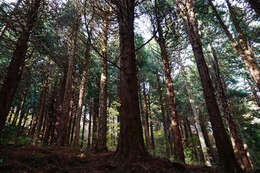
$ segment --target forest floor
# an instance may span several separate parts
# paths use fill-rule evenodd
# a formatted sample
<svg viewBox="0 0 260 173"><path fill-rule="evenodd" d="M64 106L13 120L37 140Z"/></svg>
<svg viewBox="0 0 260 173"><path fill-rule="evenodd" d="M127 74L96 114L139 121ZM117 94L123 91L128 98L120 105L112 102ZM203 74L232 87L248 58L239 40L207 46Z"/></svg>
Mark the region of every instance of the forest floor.
<svg viewBox="0 0 260 173"><path fill-rule="evenodd" d="M9 145L7 146L0 146L0 172L3 173L62 173L129 173L222 173L219 169L215 168L211 168L203 167L182 165L178 163L171 162L167 159L155 158L145 158L134 162L128 163L123 166L115 166L112 161L113 152L109 152L100 154L96 154L89 152L84 152L68 147L46 146L45 147L28 145L20 146Z"/></svg>

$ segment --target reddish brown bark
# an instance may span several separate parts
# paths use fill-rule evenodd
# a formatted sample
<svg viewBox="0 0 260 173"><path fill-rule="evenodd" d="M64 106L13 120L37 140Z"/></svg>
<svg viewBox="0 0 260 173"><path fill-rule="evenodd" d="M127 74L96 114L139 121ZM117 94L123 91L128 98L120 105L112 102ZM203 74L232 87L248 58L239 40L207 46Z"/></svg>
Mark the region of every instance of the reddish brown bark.
<svg viewBox="0 0 260 173"><path fill-rule="evenodd" d="M160 78L157 72L157 84L158 88L157 88L159 95L159 99L161 111L162 112L161 115L163 119L163 127L165 140L166 146L165 145L166 153L166 154L169 159L170 155L170 146L168 140L169 142L168 137L169 139L168 124L167 119L165 115L165 110L163 102L163 98L161 85Z"/></svg>
<svg viewBox="0 0 260 173"><path fill-rule="evenodd" d="M174 91L173 86L173 84L171 76L171 70L168 58L168 54L166 48L166 42L164 37L162 28L161 23L161 19L160 19L157 5L157 1L155 1L156 9L156 18L158 35L159 35L157 39L156 39L160 47L161 52L161 56L163 64L163 68L165 76L165 80L167 95L170 112L170 120L171 138L173 139L174 147L174 155L177 160L183 162L185 162L182 140L181 134L179 126L179 120L176 107L176 100Z"/></svg>
<svg viewBox="0 0 260 173"><path fill-rule="evenodd" d="M196 22L194 10L192 4L195 0L188 0L184 3L180 0L176 0L179 10L181 16L184 22L185 27L193 50L196 62L200 77L207 109L210 119L212 125L213 133L216 143L220 160L224 166L225 172L242 172L242 171L235 158L234 152L231 143L227 134L224 127L221 116L214 93L214 90L207 65L205 61L204 55L202 50L202 46Z"/></svg>
<svg viewBox="0 0 260 173"><path fill-rule="evenodd" d="M36 132L36 138L38 138L41 132L43 121L43 117L45 116L43 116L46 109L47 95L48 90L49 76L50 66L49 64L47 71L46 70L45 75L44 79L45 78L42 84L42 90L40 95L40 99L38 111L36 115L37 116L38 116L37 126L36 129L37 129Z"/></svg>
<svg viewBox="0 0 260 173"><path fill-rule="evenodd" d="M32 29L33 31L33 26L34 26L37 19L38 12L41 5L41 0L35 0L31 5L28 14L29 14L26 20L26 25L19 38L17 42L16 43L16 47L13 53L12 59L8 68L7 76L5 77L3 85L0 91L0 98L6 98L4 99L0 99L0 133L5 124L6 119L10 110L10 107L14 96L21 79L22 74L25 62L25 59L28 46L28 42Z"/></svg>
<svg viewBox="0 0 260 173"><path fill-rule="evenodd" d="M142 133L142 127L141 123L139 107L138 102L138 84L137 80L136 59L135 55L134 34L134 16L135 0L120 0L116 2L119 12L118 16L119 22L120 48L120 91L119 95L120 99L120 131L119 138L120 138L118 146L117 151L114 158L119 163L123 161L126 162L133 159L148 155L148 153L145 147L143 138Z"/></svg>
<svg viewBox="0 0 260 173"><path fill-rule="evenodd" d="M57 95L57 90L58 90L57 86L58 82L57 81L52 85L49 99L49 103L50 105L48 110L47 110L48 112L47 117L48 115L48 119L46 126L46 132L44 134L43 142L44 144L48 144L50 143L50 139L53 135L53 130L55 126L56 120L55 115L54 111L55 113L55 107Z"/></svg>
<svg viewBox="0 0 260 173"><path fill-rule="evenodd" d="M68 143L69 142L68 138L69 134L69 125L70 117L72 109L72 105L71 105L73 101L72 99L73 93L73 81L72 77L74 69L74 65L75 57L77 49L77 44L79 28L80 26L81 15L78 10L75 14L75 18L76 18L72 26L71 31L70 37L66 40L68 45L67 56L68 62L67 60L66 72L64 77L65 81L65 85L63 87L64 90L62 91L60 103L58 106L59 112L58 110L56 126L57 132L57 144L62 146Z"/></svg>
<svg viewBox="0 0 260 173"><path fill-rule="evenodd" d="M96 151L98 136L98 117L99 111L98 106L99 108L98 104L99 100L98 102L98 98L94 98L93 103L93 123L92 136L92 140L91 149L94 151Z"/></svg>
<svg viewBox="0 0 260 173"><path fill-rule="evenodd" d="M73 145L74 147L77 145L74 145L74 140L73 142L75 128L76 118L77 118L75 114L72 114L71 119L69 125L70 125L69 129L72 129L68 132L70 132L70 145ZM77 146L78 148L78 145Z"/></svg>
<svg viewBox="0 0 260 173"><path fill-rule="evenodd" d="M225 119L227 120L227 124L235 154L236 158L242 169L246 171L250 171L254 169L252 166L251 161L247 154L247 150L244 148L244 144L237 126L233 118L233 116L231 112L231 106L228 102L225 92L225 86L222 81L220 72L217 54L213 46L210 44L213 62L213 67L215 76L215 80L217 91L217 95L219 100L221 104Z"/></svg>
<svg viewBox="0 0 260 173"><path fill-rule="evenodd" d="M92 135L91 131L92 127L91 129L92 125L92 122L91 124L92 120L92 115L93 111L91 101L89 104L89 118L88 133L88 139L87 144L88 148L91 148L91 133ZM84 122L86 119L86 117L84 117Z"/></svg>
<svg viewBox="0 0 260 173"><path fill-rule="evenodd" d="M105 152L108 150L106 145L107 143L107 137L106 139L107 131L107 62L108 54L107 56L108 33L109 25L108 16L105 16L103 19L103 27L102 46L101 70L100 84L99 103L99 121L98 140L97 151L100 152Z"/></svg>
<svg viewBox="0 0 260 173"><path fill-rule="evenodd" d="M75 128L75 133L73 143L74 146L78 146L79 141L80 129L80 122L82 115L82 106L84 101L85 93L86 85L85 87L87 80L88 67L89 57L89 47L87 47L85 60L86 62L84 64L81 82L80 85L79 96L77 109L76 113Z"/></svg>

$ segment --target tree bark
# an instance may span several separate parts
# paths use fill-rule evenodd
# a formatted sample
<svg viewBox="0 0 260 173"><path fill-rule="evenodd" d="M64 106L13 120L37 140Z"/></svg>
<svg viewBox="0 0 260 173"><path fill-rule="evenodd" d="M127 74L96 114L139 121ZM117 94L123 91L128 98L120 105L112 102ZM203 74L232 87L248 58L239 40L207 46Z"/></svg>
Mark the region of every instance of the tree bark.
<svg viewBox="0 0 260 173"><path fill-rule="evenodd" d="M16 44L16 47L13 53L12 59L10 64L8 68L7 76L5 77L3 85L0 91L0 98L6 98L0 100L0 134L1 132L3 127L4 127L6 119L10 110L10 107L12 102L19 83L20 83L21 78L25 62L26 53L27 51L29 38L30 36L36 21L37 21L37 17L41 3L42 0L35 0L32 4L28 13L28 17L26 20L26 25L19 38Z"/></svg>
<svg viewBox="0 0 260 173"><path fill-rule="evenodd" d="M213 134L215 139L220 159L223 165L226 172L242 172L240 167L235 158L234 152L232 146L232 145L226 132L224 126L214 93L214 90L207 65L206 64L202 49L202 46L196 22L194 10L192 4L195 0L188 0L184 3L180 0L176 0L179 10L181 16L183 20L194 54L202 85L203 89L204 97L206 105L212 126L213 130Z"/></svg>
<svg viewBox="0 0 260 173"><path fill-rule="evenodd" d="M53 84L52 85L50 93L49 102L50 105L48 110L47 110L48 112L47 117L48 115L48 120L46 126L47 126L46 129L46 133L44 134L43 143L45 144L49 144L50 142L50 138L52 138L52 132L55 126L56 120L55 114L54 111L55 113L55 108L57 93L57 88L58 90L57 86L58 82L57 81Z"/></svg>
<svg viewBox="0 0 260 173"><path fill-rule="evenodd" d="M209 153L211 157L212 162L216 163L218 159L217 158L216 153L212 146L212 145L216 145L212 142L211 143L209 136L207 128L205 124L206 122L207 124L207 122L202 114L200 109L198 110L200 125L201 125L201 129L206 143L207 148L209 149Z"/></svg>
<svg viewBox="0 0 260 173"><path fill-rule="evenodd" d="M11 123L12 118L16 108L18 107L14 106L11 108L10 114L8 119L8 123Z"/></svg>
<svg viewBox="0 0 260 173"><path fill-rule="evenodd" d="M159 95L159 99L161 111L162 112L161 115L163 119L163 126L165 141L165 145L167 146L165 146L167 158L171 157L170 156L170 146L168 141L169 141L168 139L169 135L168 128L168 124L167 119L165 115L165 109L163 103L163 98L161 85L160 78L157 72L157 84L158 88L157 88Z"/></svg>
<svg viewBox="0 0 260 173"><path fill-rule="evenodd" d="M59 107L59 111L57 115L57 121L56 125L57 133L57 144L61 146L64 146L67 142L68 144L68 140L69 130L68 132L69 120L71 111L71 107L70 105L72 101L73 92L72 91L73 85L73 81L72 77L74 69L74 65L75 57L77 49L77 43L79 30L80 26L81 16L80 10L78 10L75 14L75 18L76 18L72 26L72 33L70 34L70 38L67 39L68 45L68 54L67 56L68 60L65 79L64 91L61 92L64 93L60 95L62 95L61 100ZM79 2L77 0L76 4L76 8L79 8L78 4Z"/></svg>
<svg viewBox="0 0 260 173"><path fill-rule="evenodd" d="M78 143L76 146L74 145L74 141L73 140L75 136L74 136L76 120L77 116L76 115L72 115L71 118L70 123L69 123L71 127L69 128L71 129L70 132L70 145L73 145L75 147L78 147Z"/></svg>
<svg viewBox="0 0 260 173"><path fill-rule="evenodd" d="M98 122L99 116L98 118L99 112L99 105L98 107L99 100L98 98L94 98L93 103L93 122L92 137L92 142L91 149L94 151L96 151L98 136L98 124L99 126Z"/></svg>
<svg viewBox="0 0 260 173"><path fill-rule="evenodd" d="M47 71L45 73L45 78L42 84L42 89L40 97L39 108L37 113L36 116L38 116L37 126L36 129L36 138L38 138L41 132L43 121L44 113L46 110L47 94L48 90L49 78L50 66L49 64Z"/></svg>
<svg viewBox="0 0 260 173"><path fill-rule="evenodd" d="M25 112L24 108L27 95L28 95L29 87L26 87L23 93L23 99L21 103L21 112L18 122L18 128L20 128L22 123L22 121L24 117Z"/></svg>
<svg viewBox="0 0 260 173"><path fill-rule="evenodd" d="M158 15L159 15L157 4L157 1L155 1L156 9L156 18L158 35L159 35L157 39L156 39L160 47L161 52L161 56L163 64L163 68L165 76L166 88L169 105L170 113L170 120L171 138L173 139L174 147L174 155L176 160L183 162L185 162L182 140L179 124L179 119L178 114L177 115L175 92L174 94L173 84L171 76L171 70L168 58L168 54L166 48L166 42L164 37L160 19Z"/></svg>
<svg viewBox="0 0 260 173"><path fill-rule="evenodd" d="M190 86L188 82L186 73L183 65L181 61L180 63L181 67L181 71L183 78L187 94L189 98L189 100L192 110L194 117L195 123L195 127L196 127L199 139L202 151L205 165L208 166L212 166L211 164L207 150L207 148L203 133L200 125L198 112L195 103L195 101L191 92Z"/></svg>
<svg viewBox="0 0 260 173"><path fill-rule="evenodd" d="M217 90L217 94L219 101L221 104L225 119L227 120L227 124L230 135L231 140L235 154L236 158L242 169L248 172L248 171L252 171L254 169L251 161L247 154L247 152L245 148L244 149L244 144L240 134L237 126L233 118L231 111L232 110L228 102L225 92L224 85L222 82L219 66L217 54L214 48L210 42L209 46L209 50L210 50L213 63L213 67L215 76L215 81Z"/></svg>
<svg viewBox="0 0 260 173"><path fill-rule="evenodd" d="M120 91L119 95L120 99L120 131L119 138L120 136L118 147L114 157L114 159L117 163L130 161L137 158L149 155L145 147L142 132L142 127L141 123L139 106L138 101L138 85L137 78L136 59L135 55L134 34L134 16L135 0L120 0L115 2L117 6L119 11L118 15L119 23L120 47Z"/></svg>
<svg viewBox="0 0 260 173"><path fill-rule="evenodd" d="M148 114L148 108L147 99L145 86L145 82L143 82L143 96L144 102L143 100L144 105L143 108L144 106L144 111L142 115L143 115L143 125L145 137L145 140L146 148L149 150L151 146L150 147L149 129L149 125L148 121L149 121L148 117L149 119ZM142 105L142 100L141 103Z"/></svg>
<svg viewBox="0 0 260 173"><path fill-rule="evenodd" d="M82 106L84 101L86 86L88 70L89 61L90 45L88 44L86 45L85 58L85 62L83 68L82 76L80 86L79 96L77 109L76 113L75 132L74 137L75 135L73 142L74 147L78 146L79 144L80 126L80 122L82 115Z"/></svg>
<svg viewBox="0 0 260 173"><path fill-rule="evenodd" d="M88 139L87 144L88 148L91 148L91 133L92 135L91 130L92 124L91 126L92 122L91 124L93 112L92 106L93 107L92 103L90 101L89 106L89 118L88 133ZM86 118L87 117L85 117L84 122Z"/></svg>
<svg viewBox="0 0 260 173"><path fill-rule="evenodd" d="M151 139L151 149L154 150L155 148L154 132L153 129L153 121L152 117L151 108L150 96L148 93L148 101L147 99L148 107L148 113L150 121L150 126L149 124L150 129Z"/></svg>
<svg viewBox="0 0 260 173"><path fill-rule="evenodd" d="M103 19L103 27L102 46L101 69L100 85L99 102L99 122L98 139L97 152L104 152L108 151L106 144L107 144L107 138L106 140L107 130L107 58L108 58L107 54L108 34L109 25L108 16L105 16Z"/></svg>
<svg viewBox="0 0 260 173"><path fill-rule="evenodd" d="M87 108L85 104L84 109L84 115L82 119L83 126L81 138L81 148L82 148L84 144L85 132L86 126L86 122ZM91 116L89 113L89 118Z"/></svg>

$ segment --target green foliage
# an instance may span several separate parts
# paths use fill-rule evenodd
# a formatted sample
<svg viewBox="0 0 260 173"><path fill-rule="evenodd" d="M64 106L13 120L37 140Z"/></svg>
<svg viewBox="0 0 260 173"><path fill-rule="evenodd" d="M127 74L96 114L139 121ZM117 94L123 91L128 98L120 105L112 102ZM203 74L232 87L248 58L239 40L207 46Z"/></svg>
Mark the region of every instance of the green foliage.
<svg viewBox="0 0 260 173"><path fill-rule="evenodd" d="M6 125L3 130L0 136L0 145L7 145L11 144L22 145L30 144L32 141L32 139L30 137L26 136L24 131L22 131L22 133L20 128L19 130L17 126L10 125ZM23 135L17 136L18 133Z"/></svg>
<svg viewBox="0 0 260 173"><path fill-rule="evenodd" d="M186 164L190 164L193 163L193 155L194 155L192 150L188 147L184 147L185 162Z"/></svg>
<svg viewBox="0 0 260 173"><path fill-rule="evenodd" d="M166 143L167 141L165 139L164 135L163 130L154 130L154 133L155 147L156 145L155 149L150 151L152 154L153 155L159 157L166 157L167 155L165 145L166 147Z"/></svg>

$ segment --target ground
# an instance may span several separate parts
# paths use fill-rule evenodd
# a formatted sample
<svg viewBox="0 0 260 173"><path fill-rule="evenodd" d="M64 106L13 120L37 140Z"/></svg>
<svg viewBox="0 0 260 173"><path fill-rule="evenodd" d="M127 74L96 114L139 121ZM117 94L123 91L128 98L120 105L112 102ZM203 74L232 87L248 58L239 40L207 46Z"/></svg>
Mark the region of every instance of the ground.
<svg viewBox="0 0 260 173"><path fill-rule="evenodd" d="M11 145L6 146L0 146L0 172L3 173L55 173L61 173L122 173L190 173L222 173L216 168L212 168L189 166L185 166L178 163L171 162L167 159L157 158L143 158L133 162L127 163L123 166L115 166L112 160L113 152L109 152L100 154L95 154L91 152L86 151L82 151L68 147L46 146L35 146L27 145L23 146Z"/></svg>

